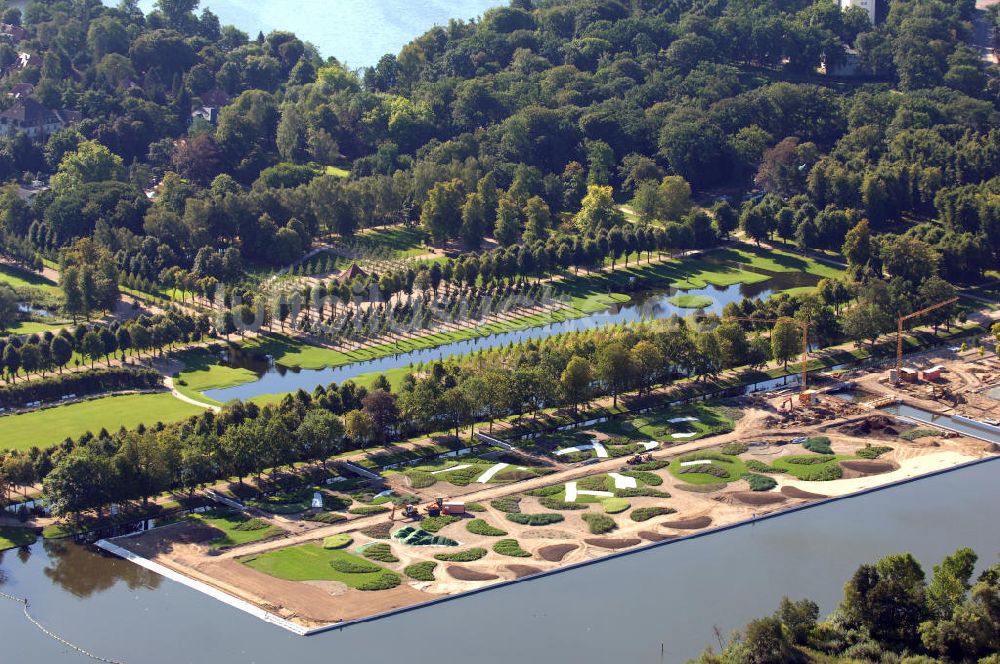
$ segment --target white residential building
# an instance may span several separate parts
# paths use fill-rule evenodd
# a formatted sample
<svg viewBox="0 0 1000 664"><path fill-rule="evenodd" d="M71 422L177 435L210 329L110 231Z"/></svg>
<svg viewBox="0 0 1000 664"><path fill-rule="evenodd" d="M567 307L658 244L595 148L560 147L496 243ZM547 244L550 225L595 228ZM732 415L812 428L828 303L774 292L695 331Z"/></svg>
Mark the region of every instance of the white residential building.
<svg viewBox="0 0 1000 664"><path fill-rule="evenodd" d="M851 7L859 7L865 10L868 14L870 20L873 25L876 23L876 0L839 0L841 9L846 10Z"/></svg>

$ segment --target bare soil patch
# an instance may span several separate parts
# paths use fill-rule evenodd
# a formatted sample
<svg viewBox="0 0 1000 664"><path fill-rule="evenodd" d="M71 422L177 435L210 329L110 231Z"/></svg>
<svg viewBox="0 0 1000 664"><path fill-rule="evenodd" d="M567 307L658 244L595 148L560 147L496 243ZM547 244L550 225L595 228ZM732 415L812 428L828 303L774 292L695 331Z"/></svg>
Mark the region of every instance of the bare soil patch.
<svg viewBox="0 0 1000 664"><path fill-rule="evenodd" d="M641 531L637 534L642 538L651 542L656 542L673 539L677 539L675 535L654 532L652 531Z"/></svg>
<svg viewBox="0 0 1000 664"><path fill-rule="evenodd" d="M729 495L733 500L747 505L760 506L777 504L787 501L786 497L782 495L774 493L756 492L744 491L746 492L735 492Z"/></svg>
<svg viewBox="0 0 1000 664"><path fill-rule="evenodd" d="M536 567L525 565L512 564L507 566L507 569L515 574L515 578L520 578L542 572L543 570Z"/></svg>
<svg viewBox="0 0 1000 664"><path fill-rule="evenodd" d="M153 530L145 534L118 541L121 546L145 558L151 558L157 555L171 552L179 545L201 544L218 537L221 533L218 529L201 522L184 521Z"/></svg>
<svg viewBox="0 0 1000 664"><path fill-rule="evenodd" d="M561 562L568 553L577 549L579 545L573 544L557 544L541 547L538 551L538 555L544 560L550 562Z"/></svg>
<svg viewBox="0 0 1000 664"><path fill-rule="evenodd" d="M840 462L841 467L844 469L844 478L862 477L887 473L898 469L899 465L892 461L872 460L850 460Z"/></svg>
<svg viewBox="0 0 1000 664"><path fill-rule="evenodd" d="M451 577L461 581L491 581L499 578L497 575L478 571L458 565L450 565L445 569Z"/></svg>
<svg viewBox="0 0 1000 664"><path fill-rule="evenodd" d="M320 589L334 596L340 596L345 595L348 591L348 586L343 583L335 581L319 580L314 580L310 581L304 581L303 583Z"/></svg>
<svg viewBox="0 0 1000 664"><path fill-rule="evenodd" d="M788 486L783 486L781 490L782 495L792 498L799 499L818 499L829 498L826 495L809 492L796 487Z"/></svg>
<svg viewBox="0 0 1000 664"><path fill-rule="evenodd" d="M707 527L712 524L712 517L705 515L704 516L692 517L679 519L662 523L661 526L681 530L695 530Z"/></svg>
<svg viewBox="0 0 1000 664"><path fill-rule="evenodd" d="M628 548L639 544L643 541L639 538L589 538L584 540L586 544L597 547L615 550Z"/></svg>

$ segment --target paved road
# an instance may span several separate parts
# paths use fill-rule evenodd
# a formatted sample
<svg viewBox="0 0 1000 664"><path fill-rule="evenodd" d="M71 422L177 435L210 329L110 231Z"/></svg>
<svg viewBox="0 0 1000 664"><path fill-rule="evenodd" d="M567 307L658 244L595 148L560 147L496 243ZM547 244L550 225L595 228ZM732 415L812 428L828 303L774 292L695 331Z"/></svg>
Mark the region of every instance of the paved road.
<svg viewBox="0 0 1000 664"><path fill-rule="evenodd" d="M977 13L974 23L974 31L973 44L979 51L984 61L989 64L998 64L998 59L994 50L995 42L995 24L986 9L997 4L1000 0L976 0Z"/></svg>

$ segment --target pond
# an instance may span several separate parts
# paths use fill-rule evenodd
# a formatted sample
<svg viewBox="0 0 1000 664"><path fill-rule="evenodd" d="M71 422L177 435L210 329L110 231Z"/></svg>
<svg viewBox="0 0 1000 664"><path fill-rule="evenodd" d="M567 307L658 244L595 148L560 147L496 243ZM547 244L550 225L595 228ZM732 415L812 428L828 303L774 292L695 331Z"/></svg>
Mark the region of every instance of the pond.
<svg viewBox="0 0 1000 664"><path fill-rule="evenodd" d="M205 391L203 395L222 403L235 399L245 400L263 395L291 392L301 389L311 393L317 385L338 384L362 374L377 373L525 341L544 338L567 332L591 329L607 325L688 315L696 312L721 314L726 304L741 301L745 298L766 298L787 289L815 285L819 278L805 273L767 273L770 277L767 281L751 284L735 284L727 286L708 286L699 289L683 290L672 288L643 291L634 295L630 301L574 320L558 322L514 332L501 333L443 345L433 348L411 351L367 361L318 370L304 370L267 362L245 353L236 352L230 355L230 365L250 369L258 374L258 380L236 386ZM670 303L670 298L678 294L699 295L711 298L712 305L699 310L682 308Z"/></svg>
<svg viewBox="0 0 1000 664"><path fill-rule="evenodd" d="M993 461L915 482L568 571L312 637L298 637L124 561L70 543L48 542L0 554L1 591L30 597L32 611L47 628L99 655L131 664L314 662L345 661L387 661L393 653L405 653L408 664L507 664L511 662L682 662L715 641L715 629L724 634L756 617L772 614L783 595L817 600L824 615L836 608L844 583L857 566L893 552L910 551L920 559L926 571L957 547L970 546L980 554L980 568L995 561L1000 547L1000 529L984 527L991 515L969 507L1000 503L999 462ZM4 662L88 663L25 622L19 604L0 599L0 640L4 645Z"/></svg>

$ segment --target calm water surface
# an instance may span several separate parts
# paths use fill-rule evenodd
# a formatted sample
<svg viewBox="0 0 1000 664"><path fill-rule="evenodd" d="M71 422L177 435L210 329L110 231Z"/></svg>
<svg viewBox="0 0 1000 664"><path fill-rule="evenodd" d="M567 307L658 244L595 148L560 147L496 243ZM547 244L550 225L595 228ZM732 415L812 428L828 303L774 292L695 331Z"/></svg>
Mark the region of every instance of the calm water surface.
<svg viewBox="0 0 1000 664"><path fill-rule="evenodd" d="M450 18L467 20L479 17L486 9L508 3L503 0L202 0L200 8L207 7L217 15L223 25L231 24L244 31L253 39L260 32L267 34L273 30L292 31L301 39L315 45L323 57L333 56L350 67L372 66L386 53L397 54L401 47L435 25L445 26ZM154 8L154 0L140 0L139 4L145 13ZM109 4L117 4L116 0L104 0Z"/></svg>
<svg viewBox="0 0 1000 664"><path fill-rule="evenodd" d="M815 598L825 614L837 606L844 582L859 563L906 549L920 558L926 570L956 548L969 545L979 552L982 564L991 564L1000 550L1000 529L982 526L996 521L1000 492L1000 464L996 461L921 481L601 563L310 638L297 637L123 561L102 556L71 544L48 543L2 554L0 569L7 577L0 590L29 596L39 620L97 654L133 663L385 662L403 653L411 664L508 664L512 662L584 663L607 661L659 664L661 643L665 643L665 662L681 662L714 641L713 627L725 633L775 609L782 596ZM21 617L19 605L0 600L0 637L6 662L88 662L42 635Z"/></svg>

